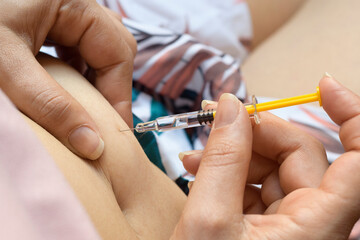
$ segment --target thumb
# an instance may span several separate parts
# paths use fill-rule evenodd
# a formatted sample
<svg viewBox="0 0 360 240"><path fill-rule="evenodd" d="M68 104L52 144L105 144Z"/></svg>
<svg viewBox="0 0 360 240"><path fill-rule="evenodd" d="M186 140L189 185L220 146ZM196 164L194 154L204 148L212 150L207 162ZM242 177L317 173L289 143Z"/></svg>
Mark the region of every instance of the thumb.
<svg viewBox="0 0 360 240"><path fill-rule="evenodd" d="M252 149L252 134L251 125L247 111L238 99L234 95L228 94L223 94L219 101L214 125L205 148L192 190L189 196L188 204L192 211L199 211L200 217L204 217L207 219L217 218L219 216L226 219L227 217L233 219L235 213L242 214L243 202L243 198ZM211 213L209 217L203 215Z"/></svg>
<svg viewBox="0 0 360 240"><path fill-rule="evenodd" d="M3 90L19 109L61 141L65 145L74 152L83 157L93 160L99 158L102 153L104 148L104 144L97 129L96 125L84 108L47 73L36 60L31 51L20 43L16 44L9 44L7 49L13 51L9 54L5 54L0 51L0 57L2 60L0 64L0 86ZM16 38L11 42L16 42Z"/></svg>

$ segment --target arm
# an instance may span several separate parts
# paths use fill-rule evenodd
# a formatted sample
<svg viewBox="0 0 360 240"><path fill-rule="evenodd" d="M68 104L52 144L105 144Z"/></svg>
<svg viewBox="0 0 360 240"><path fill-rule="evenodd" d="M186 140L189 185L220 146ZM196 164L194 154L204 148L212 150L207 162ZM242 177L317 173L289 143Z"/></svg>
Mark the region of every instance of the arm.
<svg viewBox="0 0 360 240"><path fill-rule="evenodd" d="M257 0L248 0L247 2L250 10L252 19L254 36L252 43L252 48L256 48L260 44L290 19L306 0L294 0L290 1L278 0L265 1Z"/></svg>
<svg viewBox="0 0 360 240"><path fill-rule="evenodd" d="M179 217L183 207L185 197L178 187L159 170L149 162L137 141L131 132L120 133L119 130L127 128L126 124L112 107L92 85L73 69L57 60L44 56L39 56L38 60L53 78L64 88L86 109L97 125L106 145L104 153L97 162L83 160L70 151L54 137L34 122L27 118L27 120L51 155L89 214L100 235L105 239L114 239L121 238L132 239L137 237L141 239L168 239Z"/></svg>
<svg viewBox="0 0 360 240"><path fill-rule="evenodd" d="M242 68L243 75L247 82L248 92L259 96L278 97L280 98L299 95L305 92L310 92L317 83L319 78L326 71L331 73L351 90L360 95L360 85L358 80L360 75L359 61L360 49L357 47L360 36L360 32L357 27L360 23L360 16L357 11L360 7L360 2L355 0L346 3L335 0L323 1L311 0L306 2L296 14L281 28L259 46L249 57L244 64Z"/></svg>

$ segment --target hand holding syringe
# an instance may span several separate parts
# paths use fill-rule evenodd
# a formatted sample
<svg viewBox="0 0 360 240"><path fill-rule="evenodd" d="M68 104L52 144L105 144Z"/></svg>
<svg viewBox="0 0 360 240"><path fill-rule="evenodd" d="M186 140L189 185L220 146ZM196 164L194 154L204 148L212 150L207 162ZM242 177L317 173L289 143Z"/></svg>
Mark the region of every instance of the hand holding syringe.
<svg viewBox="0 0 360 240"><path fill-rule="evenodd" d="M180 114L161 117L157 118L152 121L142 123L138 123L135 128L131 129L122 130L120 131L125 131L134 130L139 133L142 133L150 131L159 131L159 132L177 129L181 129L201 126L204 125L210 125L215 118L216 110L202 110L198 111ZM257 113L259 112L296 105L319 101L320 106L322 105L321 102L320 91L317 87L317 92L312 94L302 95L300 96L283 99L262 103L257 103L253 96L253 103L245 105L245 107L248 112L250 116L254 116L255 121L259 121Z"/></svg>

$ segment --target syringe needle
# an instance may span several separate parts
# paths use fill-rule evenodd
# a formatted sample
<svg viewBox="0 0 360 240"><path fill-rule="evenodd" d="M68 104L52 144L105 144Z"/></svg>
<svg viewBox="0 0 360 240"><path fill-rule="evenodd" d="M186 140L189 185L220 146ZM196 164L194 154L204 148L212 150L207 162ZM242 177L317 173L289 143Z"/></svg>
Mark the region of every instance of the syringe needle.
<svg viewBox="0 0 360 240"><path fill-rule="evenodd" d="M132 131L136 128L129 128L127 129L119 130L119 132Z"/></svg>

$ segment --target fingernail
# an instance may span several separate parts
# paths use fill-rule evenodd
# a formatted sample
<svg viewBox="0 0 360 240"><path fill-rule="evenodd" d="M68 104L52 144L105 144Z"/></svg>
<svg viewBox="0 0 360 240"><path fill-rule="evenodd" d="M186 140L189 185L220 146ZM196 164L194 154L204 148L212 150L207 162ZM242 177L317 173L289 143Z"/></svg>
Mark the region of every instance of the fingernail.
<svg viewBox="0 0 360 240"><path fill-rule="evenodd" d="M326 73L325 71L324 76L329 78L333 78L327 71Z"/></svg>
<svg viewBox="0 0 360 240"><path fill-rule="evenodd" d="M325 78L326 76L327 80L327 81L331 81L335 84L339 86L344 87L340 82L335 79L332 75L327 72L325 72L324 75Z"/></svg>
<svg viewBox="0 0 360 240"><path fill-rule="evenodd" d="M238 114L239 108L239 101L236 96L233 95L228 93L225 93L221 95L217 109L215 120L215 129L218 128L228 125L234 122Z"/></svg>
<svg viewBox="0 0 360 240"><path fill-rule="evenodd" d="M103 152L104 148L104 144L103 140L99 137L97 133L88 127L84 126L81 126L71 132L68 138L69 143L70 143L73 148L85 157L91 160L95 160L99 158Z"/></svg>
<svg viewBox="0 0 360 240"><path fill-rule="evenodd" d="M192 151L186 151L184 152L180 152L178 155L179 158L182 162L184 157L184 156L193 154Z"/></svg>
<svg viewBox="0 0 360 240"><path fill-rule="evenodd" d="M215 104L217 103L215 101L207 100L202 100L201 105L202 109L205 109L206 106L212 104L210 105Z"/></svg>

